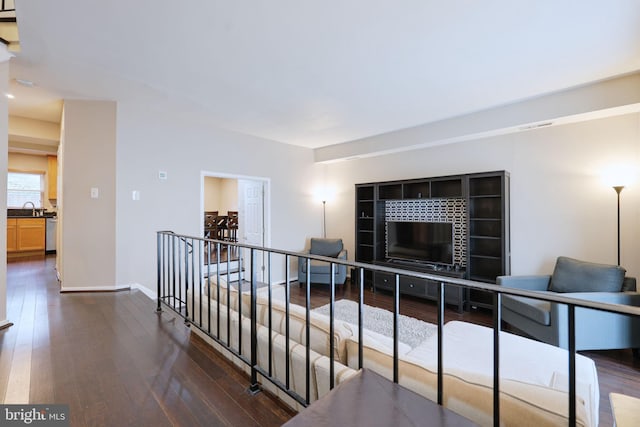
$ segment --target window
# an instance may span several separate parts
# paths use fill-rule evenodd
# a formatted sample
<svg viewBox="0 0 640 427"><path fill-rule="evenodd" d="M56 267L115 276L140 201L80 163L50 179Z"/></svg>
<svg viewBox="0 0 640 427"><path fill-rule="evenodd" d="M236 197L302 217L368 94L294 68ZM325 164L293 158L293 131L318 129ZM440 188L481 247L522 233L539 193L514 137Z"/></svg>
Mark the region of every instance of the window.
<svg viewBox="0 0 640 427"><path fill-rule="evenodd" d="M9 172L7 184L7 207L12 208L22 208L26 202L33 202L36 208L43 208L43 194L44 190L43 179L43 174L33 173L25 173Z"/></svg>

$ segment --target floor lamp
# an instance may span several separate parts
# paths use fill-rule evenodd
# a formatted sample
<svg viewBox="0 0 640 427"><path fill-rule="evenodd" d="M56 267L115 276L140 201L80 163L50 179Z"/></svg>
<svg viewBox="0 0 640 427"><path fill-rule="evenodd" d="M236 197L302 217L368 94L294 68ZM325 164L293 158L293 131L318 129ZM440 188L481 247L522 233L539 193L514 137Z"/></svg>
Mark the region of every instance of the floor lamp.
<svg viewBox="0 0 640 427"><path fill-rule="evenodd" d="M326 238L326 200L322 200L323 208L323 238Z"/></svg>
<svg viewBox="0 0 640 427"><path fill-rule="evenodd" d="M613 186L613 187L617 194L617 257L618 267L621 263L621 243L620 220L620 194L624 187L625 186Z"/></svg>

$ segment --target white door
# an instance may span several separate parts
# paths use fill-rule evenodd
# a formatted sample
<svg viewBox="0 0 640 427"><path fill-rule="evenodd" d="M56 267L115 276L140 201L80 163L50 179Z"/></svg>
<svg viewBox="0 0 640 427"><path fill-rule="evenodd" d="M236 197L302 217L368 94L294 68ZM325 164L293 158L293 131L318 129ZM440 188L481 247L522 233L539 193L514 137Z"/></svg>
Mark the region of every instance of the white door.
<svg viewBox="0 0 640 427"><path fill-rule="evenodd" d="M265 185L263 181L239 179L238 182L239 204L239 225L238 234L240 242L252 245L261 246L265 246L265 220L264 197ZM265 258L263 252L257 252L258 257L257 262L258 269L257 280L261 282L265 282ZM250 280L251 274L251 266L250 251L247 250L243 258L246 273L245 280Z"/></svg>

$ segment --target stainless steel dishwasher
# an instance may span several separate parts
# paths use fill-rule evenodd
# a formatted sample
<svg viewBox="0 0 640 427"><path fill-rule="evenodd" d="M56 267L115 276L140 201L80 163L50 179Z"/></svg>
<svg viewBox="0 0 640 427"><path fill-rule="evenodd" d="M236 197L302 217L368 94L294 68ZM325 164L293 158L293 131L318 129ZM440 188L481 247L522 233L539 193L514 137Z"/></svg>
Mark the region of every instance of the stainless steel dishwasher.
<svg viewBox="0 0 640 427"><path fill-rule="evenodd" d="M46 250L45 248L47 254L56 253L56 237L57 217L47 217L46 220L46 239L45 244Z"/></svg>

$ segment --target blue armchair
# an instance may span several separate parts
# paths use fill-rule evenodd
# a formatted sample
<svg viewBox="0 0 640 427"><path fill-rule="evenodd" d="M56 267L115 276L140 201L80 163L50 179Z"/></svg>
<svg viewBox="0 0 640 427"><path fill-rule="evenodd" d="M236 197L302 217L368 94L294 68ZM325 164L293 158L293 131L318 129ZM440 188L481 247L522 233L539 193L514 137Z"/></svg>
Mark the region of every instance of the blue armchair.
<svg viewBox="0 0 640 427"><path fill-rule="evenodd" d="M309 251L304 252L309 254L335 258L343 260L347 260L347 251L344 249L342 239L311 238ZM330 264L326 262L311 260L310 267L310 283L317 283L330 284L331 273L330 275ZM307 278L306 261L307 259L303 257L298 257L298 280L301 285L306 283ZM346 280L347 270L346 265L335 265L334 275L336 284L344 284Z"/></svg>
<svg viewBox="0 0 640 427"><path fill-rule="evenodd" d="M636 292L636 278L624 277L626 271L621 267L580 261L565 257L558 257L553 275L525 276L499 276L496 283L501 286L544 292L563 292L569 297L601 302L640 306L640 293ZM502 299L502 317L505 322L530 336L546 343L568 349L568 310L566 305L522 297L504 295ZM619 349L632 348L637 357L640 346L640 317L608 313L586 308L575 308L576 350Z"/></svg>

